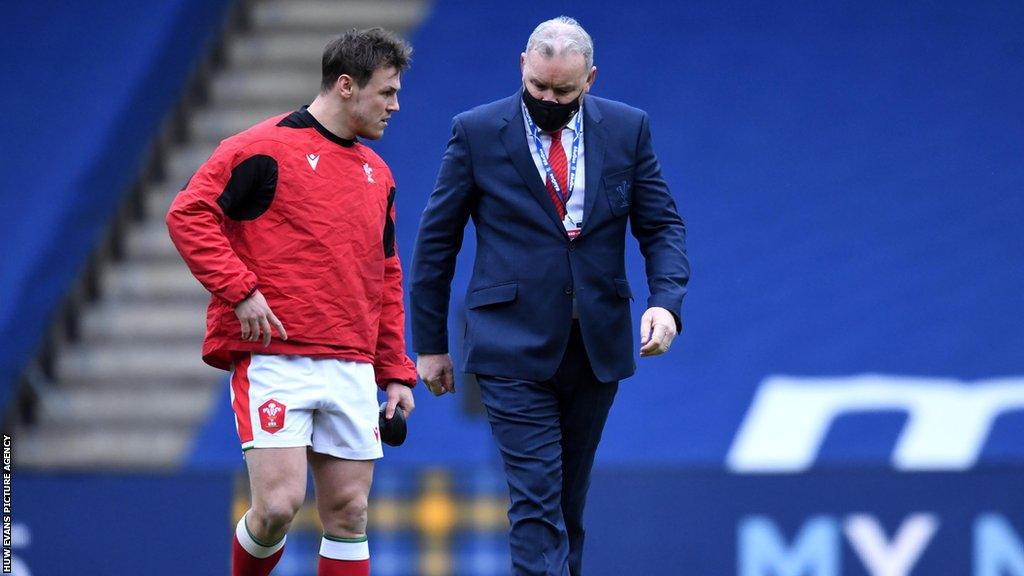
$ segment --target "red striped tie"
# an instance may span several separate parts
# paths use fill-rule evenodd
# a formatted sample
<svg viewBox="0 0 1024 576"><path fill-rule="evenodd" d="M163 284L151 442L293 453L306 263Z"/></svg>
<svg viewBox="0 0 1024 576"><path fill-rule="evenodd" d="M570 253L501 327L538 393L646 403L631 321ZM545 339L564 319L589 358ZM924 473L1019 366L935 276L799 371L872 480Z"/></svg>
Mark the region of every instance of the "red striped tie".
<svg viewBox="0 0 1024 576"><path fill-rule="evenodd" d="M557 180L563 195L568 193L567 180L567 159L561 143L562 128L551 134L551 143L548 154L548 160L552 170ZM565 206L554 187L549 175L546 184L550 196L554 204L560 220L565 218Z"/></svg>

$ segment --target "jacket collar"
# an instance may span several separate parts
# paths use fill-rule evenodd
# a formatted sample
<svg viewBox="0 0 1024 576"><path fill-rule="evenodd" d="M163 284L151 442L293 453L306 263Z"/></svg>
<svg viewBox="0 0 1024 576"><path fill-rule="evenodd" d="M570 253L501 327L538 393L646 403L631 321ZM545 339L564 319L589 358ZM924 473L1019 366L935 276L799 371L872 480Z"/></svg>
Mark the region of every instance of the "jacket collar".
<svg viewBox="0 0 1024 576"><path fill-rule="evenodd" d="M501 139L517 171L523 179L530 191L563 235L566 231L558 216L547 189L536 168L525 133L522 100L521 93L518 92L506 100L503 110L503 118L506 122L500 129ZM603 117L600 111L599 99L586 96L581 110L584 115L584 141L585 145L584 158L586 186L585 190L584 207L583 234L587 233L587 225L598 195L605 149L605 139L604 128L601 124Z"/></svg>

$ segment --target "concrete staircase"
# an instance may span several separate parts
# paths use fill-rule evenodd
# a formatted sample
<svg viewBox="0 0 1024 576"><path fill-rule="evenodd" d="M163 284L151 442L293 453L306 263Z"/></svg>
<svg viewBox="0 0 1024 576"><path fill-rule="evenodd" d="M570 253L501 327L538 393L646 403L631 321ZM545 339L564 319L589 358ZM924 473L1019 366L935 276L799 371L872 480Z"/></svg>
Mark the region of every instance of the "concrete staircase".
<svg viewBox="0 0 1024 576"><path fill-rule="evenodd" d="M319 89L321 52L329 39L352 27L382 26L404 35L423 17L427 5L415 0L258 0L245 3L246 25L228 31L223 43L225 65L213 74L207 86L208 102L188 112L187 137L167 152L165 178L145 187L143 218L126 233L124 260L107 264L102 274L99 300L86 308L81 318L79 339L64 346L56 361L56 381L40 388L37 423L18 429L18 469L174 469L188 453L196 428L207 418L219 386L225 385L227 374L204 365L199 356L208 295L189 272L169 241L163 217L177 192L222 139L272 115L292 110L311 101Z"/></svg>

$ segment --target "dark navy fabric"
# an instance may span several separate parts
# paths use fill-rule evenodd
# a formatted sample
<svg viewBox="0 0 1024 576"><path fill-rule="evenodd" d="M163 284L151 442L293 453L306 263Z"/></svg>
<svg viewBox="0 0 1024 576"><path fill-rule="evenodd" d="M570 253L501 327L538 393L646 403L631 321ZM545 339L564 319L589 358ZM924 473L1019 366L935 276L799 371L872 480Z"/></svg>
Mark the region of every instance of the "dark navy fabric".
<svg viewBox="0 0 1024 576"><path fill-rule="evenodd" d="M685 251L685 229L652 148L648 118L643 112L614 101L589 96L584 99L585 191L582 232L574 241L569 238L533 162L528 145L519 93L457 116L434 191L422 216L413 262L410 297L414 348L418 354L448 351L447 316L451 282L467 219L472 217L476 233L476 259L466 298L466 329L463 341L463 371L537 381L549 380L560 364L568 341L575 297L582 337L599 381L615 381L634 373L634 328L629 305L634 296L625 273L625 242L627 222L646 257L647 280L651 293L646 305L664 307L679 317L689 272Z"/></svg>
<svg viewBox="0 0 1024 576"><path fill-rule="evenodd" d="M593 463L605 422L618 388L618 382L601 382L594 376L578 326L574 323L563 360L552 378L542 382L478 375L481 393L495 441L501 453L510 493L510 544L515 575L581 575L585 534L583 516Z"/></svg>

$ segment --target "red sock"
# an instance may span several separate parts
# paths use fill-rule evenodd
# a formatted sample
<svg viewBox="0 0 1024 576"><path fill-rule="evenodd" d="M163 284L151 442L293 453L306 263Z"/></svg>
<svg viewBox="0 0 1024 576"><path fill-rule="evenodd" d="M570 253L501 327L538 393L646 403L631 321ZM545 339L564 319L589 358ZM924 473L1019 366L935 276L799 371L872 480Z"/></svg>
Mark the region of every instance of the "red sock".
<svg viewBox="0 0 1024 576"><path fill-rule="evenodd" d="M369 576L370 572L369 563L369 551L366 537L356 538L338 538L324 534L321 544L317 576Z"/></svg>
<svg viewBox="0 0 1024 576"><path fill-rule="evenodd" d="M326 558L322 556L319 559L317 576L369 576L370 572L369 565L369 559L359 560L342 560Z"/></svg>
<svg viewBox="0 0 1024 576"><path fill-rule="evenodd" d="M231 576L269 576L283 554L285 538L281 539L278 543L268 546L255 540L249 532L243 516L236 528L235 538L233 538Z"/></svg>

